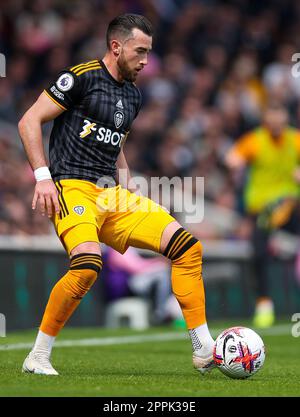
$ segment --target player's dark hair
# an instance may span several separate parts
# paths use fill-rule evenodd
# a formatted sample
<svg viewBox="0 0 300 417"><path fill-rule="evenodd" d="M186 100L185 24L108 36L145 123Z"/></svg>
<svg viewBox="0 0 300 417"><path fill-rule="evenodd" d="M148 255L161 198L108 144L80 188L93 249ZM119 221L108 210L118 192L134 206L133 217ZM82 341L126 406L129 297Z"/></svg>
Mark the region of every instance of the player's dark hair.
<svg viewBox="0 0 300 417"><path fill-rule="evenodd" d="M108 49L110 49L110 42L113 36L117 35L121 35L123 37L127 37L131 34L133 29L136 28L140 30L145 34L149 36L153 36L153 27L150 21L145 17L141 15L135 14L123 14L115 18L109 23L108 28L106 34L106 40Z"/></svg>

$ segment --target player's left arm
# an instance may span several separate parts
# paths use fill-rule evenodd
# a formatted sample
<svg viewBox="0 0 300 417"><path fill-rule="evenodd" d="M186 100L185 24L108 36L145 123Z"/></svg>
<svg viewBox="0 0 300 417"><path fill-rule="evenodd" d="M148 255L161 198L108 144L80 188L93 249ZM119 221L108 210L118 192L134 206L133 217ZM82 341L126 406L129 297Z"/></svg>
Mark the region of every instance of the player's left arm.
<svg viewBox="0 0 300 417"><path fill-rule="evenodd" d="M117 180L119 184L123 187L128 189L129 191L137 194L138 195L142 195L139 188L132 177L127 162L123 149L121 149L121 151L118 157L116 165L117 167Z"/></svg>
<svg viewBox="0 0 300 417"><path fill-rule="evenodd" d="M138 195L142 195L140 189L135 182L131 175L123 149L122 147L116 163L117 169L117 181L121 186ZM136 106L136 112L134 118L136 118L140 110L142 103L142 98L141 94L139 90L133 82L133 85L137 95Z"/></svg>
<svg viewBox="0 0 300 417"><path fill-rule="evenodd" d="M297 132L296 137L296 147L298 159L298 165L293 174L295 180L299 183L300 183L300 132Z"/></svg>
<svg viewBox="0 0 300 417"><path fill-rule="evenodd" d="M139 187L138 187L130 173L130 170L127 163L123 150L121 150L116 164L117 168L117 180L119 184L123 187L128 189L129 191L141 196L142 196L142 194ZM164 206L160 205L165 211L169 213L169 209Z"/></svg>
<svg viewBox="0 0 300 417"><path fill-rule="evenodd" d="M128 189L129 191L134 193L140 196L142 196L141 190L140 189L135 182L132 176L131 175L130 171L123 149L121 149L121 150L116 163L117 171L117 180L119 184L123 187ZM141 106L142 101L141 100L141 95L139 91L139 98L140 98L135 117L137 117L138 114ZM169 213L169 211L166 207L162 206L161 206L165 211Z"/></svg>

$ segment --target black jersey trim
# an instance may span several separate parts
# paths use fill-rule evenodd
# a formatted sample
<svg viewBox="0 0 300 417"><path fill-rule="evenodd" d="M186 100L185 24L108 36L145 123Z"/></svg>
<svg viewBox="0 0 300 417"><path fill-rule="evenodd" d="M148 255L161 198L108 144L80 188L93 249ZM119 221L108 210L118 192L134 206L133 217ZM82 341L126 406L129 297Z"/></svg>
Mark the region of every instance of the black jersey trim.
<svg viewBox="0 0 300 417"><path fill-rule="evenodd" d="M66 108L57 101L50 95L48 91L44 89L44 93L58 106L62 109L66 111L68 109Z"/></svg>

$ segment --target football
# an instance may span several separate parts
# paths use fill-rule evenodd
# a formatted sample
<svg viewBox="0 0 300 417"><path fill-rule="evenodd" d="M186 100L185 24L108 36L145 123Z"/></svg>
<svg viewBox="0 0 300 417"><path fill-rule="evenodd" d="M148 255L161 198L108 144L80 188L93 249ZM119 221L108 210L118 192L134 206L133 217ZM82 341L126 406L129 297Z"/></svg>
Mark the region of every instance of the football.
<svg viewBox="0 0 300 417"><path fill-rule="evenodd" d="M265 348L263 340L261 338L256 332L249 328L243 327L233 327L225 330L218 336L215 342L213 357L216 365L218 369L230 378L239 379L249 378L261 369L265 360Z"/></svg>

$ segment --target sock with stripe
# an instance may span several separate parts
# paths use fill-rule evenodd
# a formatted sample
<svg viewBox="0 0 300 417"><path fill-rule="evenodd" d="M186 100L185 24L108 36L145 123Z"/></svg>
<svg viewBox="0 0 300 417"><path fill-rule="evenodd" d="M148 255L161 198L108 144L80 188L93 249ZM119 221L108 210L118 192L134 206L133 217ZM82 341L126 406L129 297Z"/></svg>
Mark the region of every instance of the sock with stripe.
<svg viewBox="0 0 300 417"><path fill-rule="evenodd" d="M57 283L54 287L50 295L45 311L40 328L41 332L49 336L55 337L63 327L78 305L83 297L89 290L97 278L99 272L102 267L102 260L100 255L87 253L72 256L69 270Z"/></svg>
<svg viewBox="0 0 300 417"><path fill-rule="evenodd" d="M198 350L201 346L206 345L212 346L213 340L211 336L206 323L205 302L205 294L202 276L202 246L200 242L188 232L181 227L173 235L163 254L171 260L172 264L171 278L172 280L172 290L181 308L191 339L194 350Z"/></svg>

